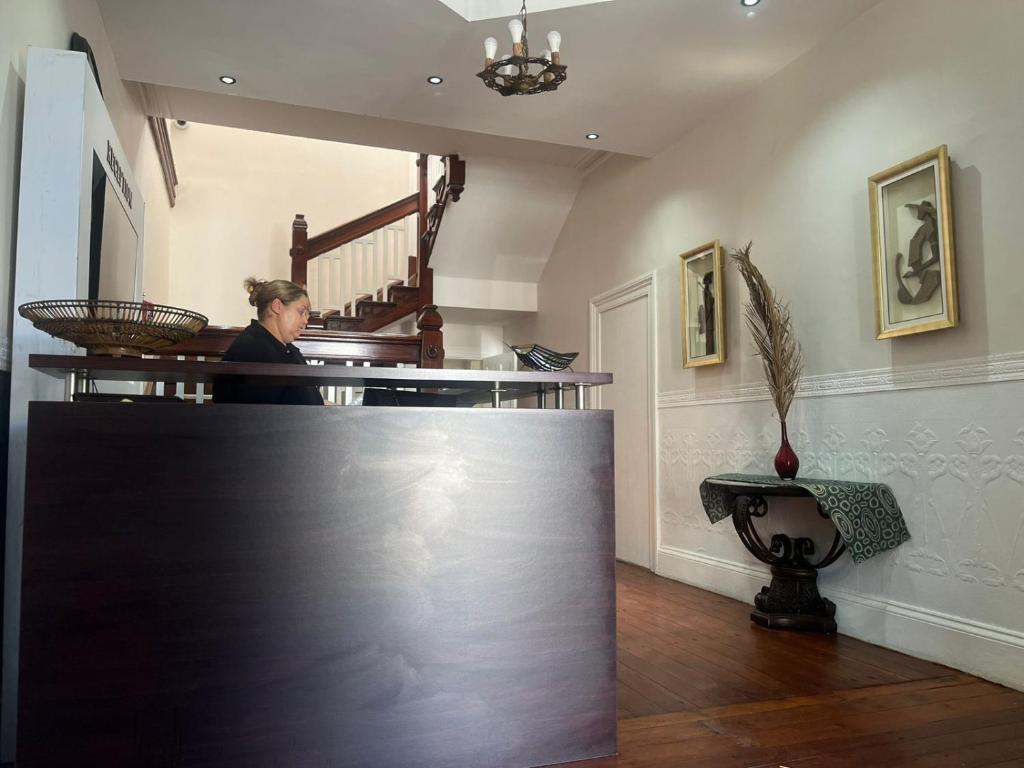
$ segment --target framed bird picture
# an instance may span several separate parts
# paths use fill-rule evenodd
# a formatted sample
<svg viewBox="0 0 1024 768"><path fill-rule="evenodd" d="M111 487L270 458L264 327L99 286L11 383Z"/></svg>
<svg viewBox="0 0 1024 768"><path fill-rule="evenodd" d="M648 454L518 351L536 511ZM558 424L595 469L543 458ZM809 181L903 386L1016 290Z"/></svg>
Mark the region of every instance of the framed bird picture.
<svg viewBox="0 0 1024 768"><path fill-rule="evenodd" d="M877 339L882 339L953 327L958 324L958 312L950 186L949 159L946 145L941 146L870 177L869 192L875 282Z"/></svg>
<svg viewBox="0 0 1024 768"><path fill-rule="evenodd" d="M687 368L722 363L726 361L722 251L719 240L715 240L680 255L681 266L680 289L683 347L683 367Z"/></svg>

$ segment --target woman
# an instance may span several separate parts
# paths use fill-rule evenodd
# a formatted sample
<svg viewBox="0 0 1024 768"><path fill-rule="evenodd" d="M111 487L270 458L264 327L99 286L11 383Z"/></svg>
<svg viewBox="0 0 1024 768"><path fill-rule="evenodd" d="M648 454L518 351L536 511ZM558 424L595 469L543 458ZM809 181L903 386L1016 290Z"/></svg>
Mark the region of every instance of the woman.
<svg viewBox="0 0 1024 768"><path fill-rule="evenodd" d="M256 307L258 319L253 321L234 341L223 356L225 362L243 362L307 364L301 353L292 343L306 326L310 312L310 302L306 289L287 280L260 281L251 277L243 282L249 294L249 303ZM239 377L218 377L214 385L213 399L215 403L243 403L325 405L320 392L315 386L284 386L247 384Z"/></svg>

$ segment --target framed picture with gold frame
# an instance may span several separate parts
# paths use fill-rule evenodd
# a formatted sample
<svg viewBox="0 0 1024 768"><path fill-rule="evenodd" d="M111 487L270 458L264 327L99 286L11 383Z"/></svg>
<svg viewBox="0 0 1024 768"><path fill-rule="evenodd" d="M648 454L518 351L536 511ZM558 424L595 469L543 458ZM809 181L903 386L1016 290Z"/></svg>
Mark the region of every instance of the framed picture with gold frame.
<svg viewBox="0 0 1024 768"><path fill-rule="evenodd" d="M722 249L719 241L715 240L680 255L681 272L680 283L680 299L683 343L683 364L685 368L723 363L726 359L726 337L725 333Z"/></svg>
<svg viewBox="0 0 1024 768"><path fill-rule="evenodd" d="M958 312L948 150L946 144L869 177L869 192L875 286L877 339L882 339L953 327L958 324Z"/></svg>

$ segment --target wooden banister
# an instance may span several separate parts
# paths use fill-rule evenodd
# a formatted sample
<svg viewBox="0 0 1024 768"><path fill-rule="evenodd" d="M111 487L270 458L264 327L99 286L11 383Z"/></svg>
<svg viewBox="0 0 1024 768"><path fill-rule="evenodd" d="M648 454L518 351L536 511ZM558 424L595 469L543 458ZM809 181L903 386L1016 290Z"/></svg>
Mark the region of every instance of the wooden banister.
<svg viewBox="0 0 1024 768"><path fill-rule="evenodd" d="M389 283L376 287L360 301L356 296L349 302L352 312L345 315L355 324L355 317L361 318L360 329L369 331L380 328L415 311L428 325L420 325L421 337L427 336L434 341L423 341L423 352L418 363L425 367L440 367L444 357L441 339L441 319L433 303L433 279L429 262L447 204L458 200L465 185L465 163L455 155L443 157L444 173L432 187L428 179L428 155L420 154L417 160L418 172L418 190L409 196L345 224L312 237L308 236L308 225L303 214L297 214L292 224L291 277L293 282L306 287L310 261L394 224L411 215L417 214L416 255L409 254L407 287L418 292L395 301L389 299ZM349 289L361 291L368 287L360 284ZM428 347L434 354L425 354ZM435 199L430 202L431 190Z"/></svg>
<svg viewBox="0 0 1024 768"><path fill-rule="evenodd" d="M441 367L444 352L439 338L440 323L429 317L420 334L410 336L388 335L319 330L304 331L294 343L307 358L320 360L366 362L378 365L410 364L427 368ZM244 328L216 326L207 328L194 337L177 345L159 350L160 357L178 356L220 358Z"/></svg>
<svg viewBox="0 0 1024 768"><path fill-rule="evenodd" d="M465 161L460 160L456 154L444 157L445 173L434 186L435 202L426 213L421 225L419 256L419 266L421 273L428 268L434 246L448 203L458 201L465 186Z"/></svg>
<svg viewBox="0 0 1024 768"><path fill-rule="evenodd" d="M333 229L320 234L308 240L308 259L322 254L353 241L387 225L392 224L418 211L418 194L415 193L385 207Z"/></svg>
<svg viewBox="0 0 1024 768"><path fill-rule="evenodd" d="M292 260L292 282L305 286L308 261L418 212L419 208L419 194L415 193L396 202L335 228L322 233L312 238L308 238L308 225L303 214L297 214L292 226L292 247L289 253Z"/></svg>

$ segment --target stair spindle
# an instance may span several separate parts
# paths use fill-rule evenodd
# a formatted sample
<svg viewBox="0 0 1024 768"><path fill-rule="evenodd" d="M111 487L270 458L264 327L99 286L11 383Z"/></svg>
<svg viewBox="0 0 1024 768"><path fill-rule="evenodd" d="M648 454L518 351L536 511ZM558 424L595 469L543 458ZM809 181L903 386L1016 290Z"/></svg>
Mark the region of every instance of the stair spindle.
<svg viewBox="0 0 1024 768"><path fill-rule="evenodd" d="M372 235L372 260L373 268L372 297L375 301L377 297L378 290L383 288L383 240L384 230L376 230Z"/></svg>
<svg viewBox="0 0 1024 768"><path fill-rule="evenodd" d="M341 285L343 273L343 263L341 249L340 246L332 256L331 274L330 291L330 308L333 310L339 307L338 301L341 296Z"/></svg>
<svg viewBox="0 0 1024 768"><path fill-rule="evenodd" d="M315 260L308 266L307 273L307 291L309 295L311 304L313 309L319 309L323 306L318 289L318 269L317 260Z"/></svg>

